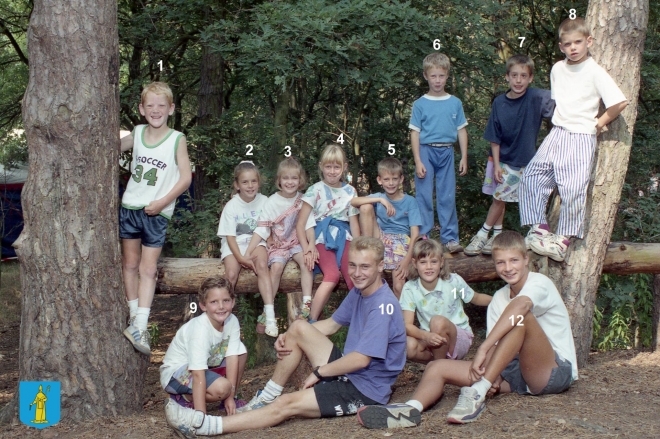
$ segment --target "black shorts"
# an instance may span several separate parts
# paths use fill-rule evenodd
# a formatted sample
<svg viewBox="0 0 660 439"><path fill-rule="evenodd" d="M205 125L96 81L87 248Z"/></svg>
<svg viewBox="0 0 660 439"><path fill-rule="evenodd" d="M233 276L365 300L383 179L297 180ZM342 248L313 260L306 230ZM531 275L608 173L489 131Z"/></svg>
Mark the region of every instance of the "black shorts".
<svg viewBox="0 0 660 439"><path fill-rule="evenodd" d="M347 377L342 375L337 377L330 381L322 381L318 383L313 387L322 418L356 414L359 408L365 405L378 405L379 403L362 394L350 381ZM342 357L341 351L335 346L334 346L327 363L329 363Z"/></svg>
<svg viewBox="0 0 660 439"><path fill-rule="evenodd" d="M571 385L573 381L572 374L572 365L570 361L561 358L555 350L555 360L558 366L552 369L550 377L546 386L537 394L530 392L520 369L519 358L518 354L501 373L502 378L509 383L512 392L516 392L520 394L531 394L536 395L553 394L558 394L568 389Z"/></svg>
<svg viewBox="0 0 660 439"><path fill-rule="evenodd" d="M165 244L167 227L169 220L161 215L150 216L145 213L144 209L134 210L126 208L122 206L119 213L119 236L123 239L141 239L141 244L146 247L161 247Z"/></svg>

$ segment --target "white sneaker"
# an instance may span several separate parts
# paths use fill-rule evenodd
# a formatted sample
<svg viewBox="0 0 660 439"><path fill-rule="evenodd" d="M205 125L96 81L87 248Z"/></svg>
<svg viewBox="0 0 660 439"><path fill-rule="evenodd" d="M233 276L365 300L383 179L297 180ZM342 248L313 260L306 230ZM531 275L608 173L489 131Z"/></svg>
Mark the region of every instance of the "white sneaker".
<svg viewBox="0 0 660 439"><path fill-rule="evenodd" d="M543 239L549 236L554 234L544 229L539 228L532 226L528 232L524 239L525 241L526 247L529 251L531 248L532 243Z"/></svg>
<svg viewBox="0 0 660 439"><path fill-rule="evenodd" d="M487 237L483 237L477 234L472 239L468 246L464 249L464 253L469 256L473 256L481 254L484 247L488 241L489 241Z"/></svg>
<svg viewBox="0 0 660 439"><path fill-rule="evenodd" d="M167 422L179 437L189 439L197 437L196 431L202 426L206 415L201 411L185 408L180 405L173 400L168 398L165 407L166 418Z"/></svg>
<svg viewBox="0 0 660 439"><path fill-rule="evenodd" d="M496 236L491 236L483 247L481 251L482 254L487 255L491 255L492 253L493 242Z"/></svg>
<svg viewBox="0 0 660 439"><path fill-rule="evenodd" d="M278 328L276 320L274 318L273 320L267 319L266 321L265 330L265 334L272 337L277 337L278 335Z"/></svg>
<svg viewBox="0 0 660 439"><path fill-rule="evenodd" d="M564 261L567 253L568 245L564 243L564 238L563 236L551 234L552 235L547 235L542 239L537 240L530 243L531 250L542 256L546 256L558 262Z"/></svg>
<svg viewBox="0 0 660 439"><path fill-rule="evenodd" d="M463 387L459 396L457 404L449 413L447 418L449 423L462 424L475 421L485 409L485 395L479 395L477 390L471 387Z"/></svg>
<svg viewBox="0 0 660 439"><path fill-rule="evenodd" d="M236 413L242 413L248 411L254 410L262 407L273 402L275 400L269 401L262 397L263 391L259 390L252 399L244 406L236 409Z"/></svg>
<svg viewBox="0 0 660 439"><path fill-rule="evenodd" d="M143 354L148 356L151 355L150 344L150 333L146 330L139 330L135 325L130 325L122 332L129 340L133 345L136 350Z"/></svg>

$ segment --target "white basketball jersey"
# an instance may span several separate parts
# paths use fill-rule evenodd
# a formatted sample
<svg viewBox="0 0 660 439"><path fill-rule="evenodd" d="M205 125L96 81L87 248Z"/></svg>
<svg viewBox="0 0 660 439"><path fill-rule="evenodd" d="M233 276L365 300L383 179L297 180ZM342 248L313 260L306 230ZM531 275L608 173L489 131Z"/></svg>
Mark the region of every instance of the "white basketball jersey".
<svg viewBox="0 0 660 439"><path fill-rule="evenodd" d="M180 175L176 160L177 147L180 138L183 134L172 129L160 142L154 145L146 145L144 141L144 133L147 125L139 125L134 128L133 137L134 141L131 168L132 173L122 200L122 206L128 209L138 210L148 206L150 202L161 198L167 194L179 180ZM176 200L174 200L159 213L170 220L173 213Z"/></svg>

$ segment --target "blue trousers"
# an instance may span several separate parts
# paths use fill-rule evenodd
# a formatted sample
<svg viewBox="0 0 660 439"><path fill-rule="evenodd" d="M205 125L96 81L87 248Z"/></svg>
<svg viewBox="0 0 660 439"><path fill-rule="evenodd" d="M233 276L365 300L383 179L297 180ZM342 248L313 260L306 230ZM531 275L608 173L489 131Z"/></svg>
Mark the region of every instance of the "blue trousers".
<svg viewBox="0 0 660 439"><path fill-rule="evenodd" d="M452 147L433 147L422 144L420 148L420 158L426 169L426 176L422 180L415 175L416 198L422 219L422 225L420 229L420 234L428 234L434 223L433 191L435 178L435 187L438 218L441 229L441 240L444 245L453 240L459 242L458 225L455 201L456 182L454 158L454 151Z"/></svg>

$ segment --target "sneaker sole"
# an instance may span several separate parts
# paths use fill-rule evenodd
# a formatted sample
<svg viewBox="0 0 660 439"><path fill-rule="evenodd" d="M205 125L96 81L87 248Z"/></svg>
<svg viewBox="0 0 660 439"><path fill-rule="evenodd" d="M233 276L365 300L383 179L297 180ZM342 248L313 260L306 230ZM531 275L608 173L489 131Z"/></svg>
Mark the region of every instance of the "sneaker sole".
<svg viewBox="0 0 660 439"><path fill-rule="evenodd" d="M178 437L185 439L193 439L197 437L196 433L187 434L183 432L176 426L171 423L168 417L168 404L172 404L179 405L174 401L172 401L168 399L165 404L166 418L166 422L169 427L175 432Z"/></svg>
<svg viewBox="0 0 660 439"><path fill-rule="evenodd" d="M482 249L481 254L486 255L492 255L492 250L483 250Z"/></svg>
<svg viewBox="0 0 660 439"><path fill-rule="evenodd" d="M530 242L530 250L542 256L546 256L553 260L557 262L563 262L565 259L565 255L562 257L553 252L548 251L546 248L540 246L540 241Z"/></svg>
<svg viewBox="0 0 660 439"><path fill-rule="evenodd" d="M468 256L475 256L483 253L483 251L481 250L471 251L473 250L464 249L464 254Z"/></svg>
<svg viewBox="0 0 660 439"><path fill-rule="evenodd" d="M359 409L357 413L358 422L365 427L372 429L398 428L417 427L421 422L421 413L414 407L409 408L389 409L384 406L366 406Z"/></svg>
<svg viewBox="0 0 660 439"><path fill-rule="evenodd" d="M128 329L124 329L123 333L137 351L147 356L151 356L151 352L150 349L147 349L141 345L138 344Z"/></svg>
<svg viewBox="0 0 660 439"><path fill-rule="evenodd" d="M447 421L451 424L463 424L470 423L476 421L485 410L486 406L485 404L482 404L481 408L477 411L477 413L471 416L465 417L461 419L456 418L452 417L448 417Z"/></svg>

